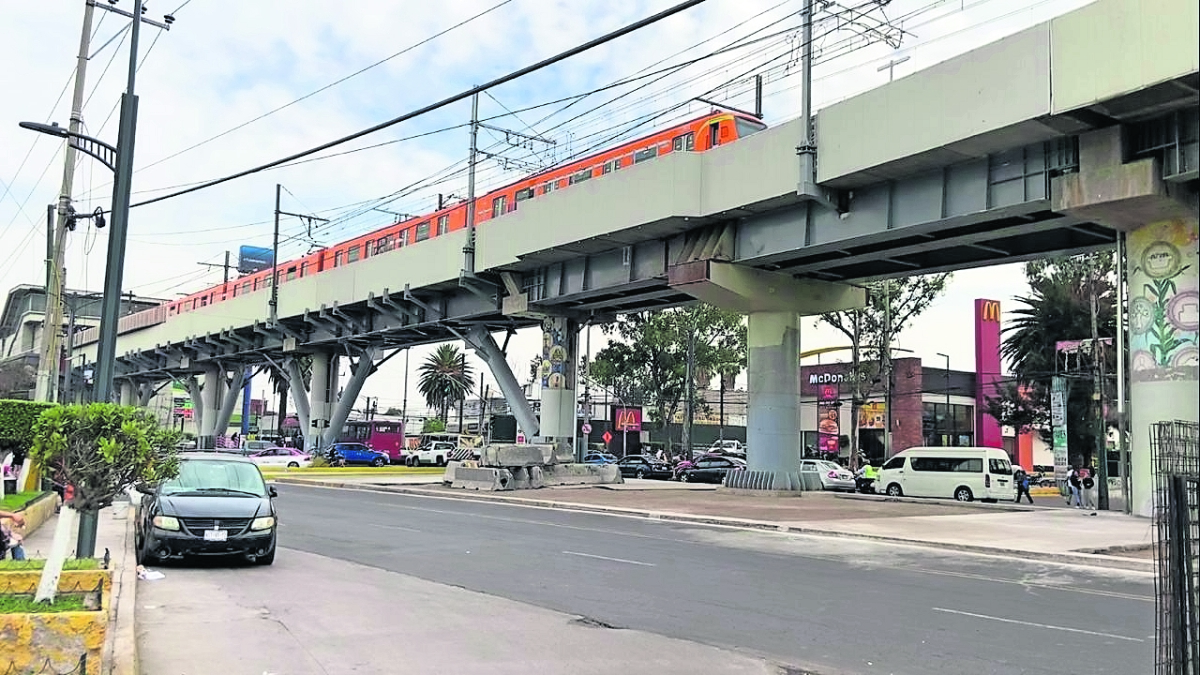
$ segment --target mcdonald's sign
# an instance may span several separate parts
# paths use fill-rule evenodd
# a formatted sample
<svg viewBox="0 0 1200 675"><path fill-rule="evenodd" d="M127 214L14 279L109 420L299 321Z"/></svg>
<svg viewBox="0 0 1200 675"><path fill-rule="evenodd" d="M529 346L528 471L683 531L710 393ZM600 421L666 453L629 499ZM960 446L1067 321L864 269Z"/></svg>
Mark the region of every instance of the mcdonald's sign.
<svg viewBox="0 0 1200 675"><path fill-rule="evenodd" d="M979 320L982 322L1000 322L1000 302L993 300L982 300L979 305Z"/></svg>
<svg viewBox="0 0 1200 675"><path fill-rule="evenodd" d="M622 432L640 432L642 428L642 411L638 408L614 408L614 426L617 431Z"/></svg>

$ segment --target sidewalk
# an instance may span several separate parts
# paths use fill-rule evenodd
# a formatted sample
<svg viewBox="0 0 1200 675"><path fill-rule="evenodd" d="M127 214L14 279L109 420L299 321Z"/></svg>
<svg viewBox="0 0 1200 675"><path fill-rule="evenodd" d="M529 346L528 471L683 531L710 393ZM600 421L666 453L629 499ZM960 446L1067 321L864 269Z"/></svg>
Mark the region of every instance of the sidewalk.
<svg viewBox="0 0 1200 675"><path fill-rule="evenodd" d="M1153 559L1143 551L1153 543L1153 522L1108 511L1093 517L1075 509L1017 507L1013 505L961 504L948 500L898 501L822 492L807 493L797 498L758 497L728 494L660 481L627 481L625 486L581 486L495 493L454 490L435 484L393 481L383 476L375 478L316 479L282 478L276 482L390 492L578 510L686 522L885 541L996 555L1152 572ZM1140 553L1114 552L1123 549Z"/></svg>

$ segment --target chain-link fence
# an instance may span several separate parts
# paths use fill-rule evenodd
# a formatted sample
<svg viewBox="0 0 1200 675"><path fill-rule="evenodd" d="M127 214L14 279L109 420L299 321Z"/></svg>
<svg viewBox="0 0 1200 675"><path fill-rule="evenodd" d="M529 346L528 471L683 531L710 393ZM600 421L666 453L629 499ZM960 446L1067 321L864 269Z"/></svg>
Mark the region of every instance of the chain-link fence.
<svg viewBox="0 0 1200 675"><path fill-rule="evenodd" d="M31 669L27 667L19 668L12 662L9 663L6 669L0 672L0 675L87 675L88 671L88 656L86 652L81 654L77 663L68 670L61 670L56 668L52 662L48 659L37 669Z"/></svg>
<svg viewBox="0 0 1200 675"><path fill-rule="evenodd" d="M1157 479L1156 508L1155 519L1157 528L1156 631L1156 675L1200 675L1200 424L1176 421L1156 423L1152 429L1152 447Z"/></svg>

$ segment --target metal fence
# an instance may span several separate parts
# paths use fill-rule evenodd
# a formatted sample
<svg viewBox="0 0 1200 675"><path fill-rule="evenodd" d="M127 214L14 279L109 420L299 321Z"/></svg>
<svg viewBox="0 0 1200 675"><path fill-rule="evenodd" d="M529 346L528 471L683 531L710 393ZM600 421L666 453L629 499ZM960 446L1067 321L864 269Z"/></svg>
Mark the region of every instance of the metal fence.
<svg viewBox="0 0 1200 675"><path fill-rule="evenodd" d="M69 670L57 670L48 658L39 668L35 670L27 668L17 668L14 663L9 662L8 666L0 675L87 675L88 671L88 656L86 652L82 653L77 663Z"/></svg>
<svg viewBox="0 0 1200 675"><path fill-rule="evenodd" d="M1156 631L1156 675L1200 675L1200 424L1176 421L1156 423L1152 429L1152 447L1157 479L1155 520L1157 528Z"/></svg>

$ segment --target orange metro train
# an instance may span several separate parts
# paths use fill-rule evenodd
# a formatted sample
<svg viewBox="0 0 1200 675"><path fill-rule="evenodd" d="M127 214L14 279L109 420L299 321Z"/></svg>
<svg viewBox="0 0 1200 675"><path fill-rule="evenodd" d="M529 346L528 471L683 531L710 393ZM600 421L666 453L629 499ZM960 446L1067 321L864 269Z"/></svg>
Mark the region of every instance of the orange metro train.
<svg viewBox="0 0 1200 675"><path fill-rule="evenodd" d="M765 129L766 125L755 117L737 112L714 112L709 114L493 190L476 198L475 225L481 226L495 217L518 210L521 202L664 155L674 152L703 152ZM398 248L408 246L466 227L467 202L462 200L433 213L405 220L312 253L301 258L277 264L278 281L280 285ZM270 287L271 269L265 269L192 294L166 304L166 316L173 316Z"/></svg>

